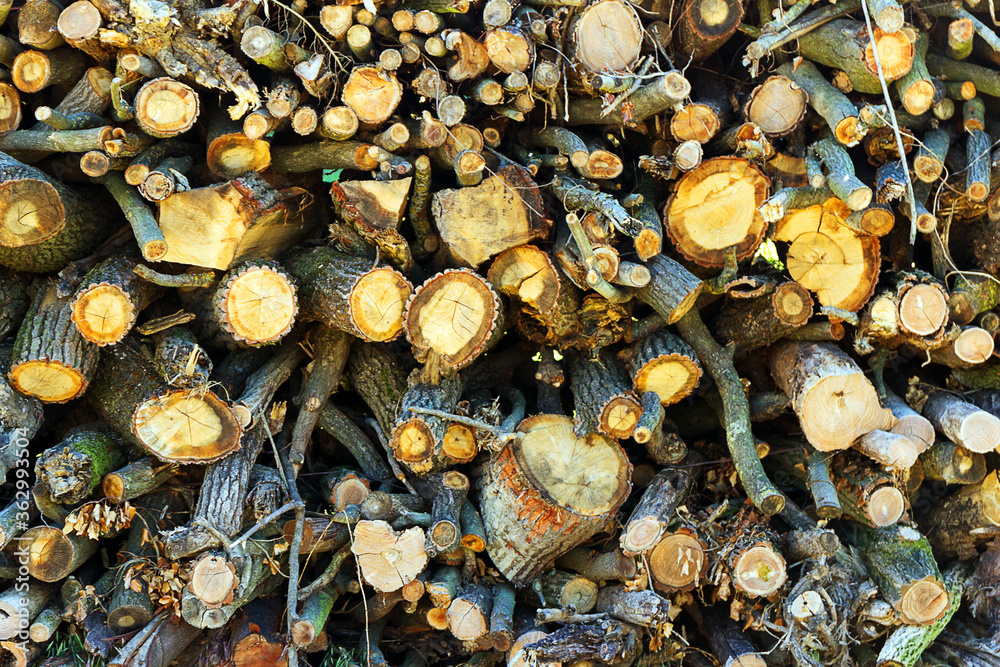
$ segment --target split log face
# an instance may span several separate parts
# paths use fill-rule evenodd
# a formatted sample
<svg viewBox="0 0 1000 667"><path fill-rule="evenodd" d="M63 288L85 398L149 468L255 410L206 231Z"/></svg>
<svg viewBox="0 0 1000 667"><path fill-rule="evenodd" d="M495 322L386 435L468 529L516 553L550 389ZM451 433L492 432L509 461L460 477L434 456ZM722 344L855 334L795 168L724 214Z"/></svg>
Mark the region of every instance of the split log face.
<svg viewBox="0 0 1000 667"><path fill-rule="evenodd" d="M304 197L288 197L286 193L275 190L256 173L252 172L230 182L175 193L160 203L157 221L167 242L168 250L161 260L226 271L239 262L277 255L302 239L311 229L311 220L304 216Z"/></svg>
<svg viewBox="0 0 1000 667"><path fill-rule="evenodd" d="M469 269L449 269L429 279L415 291L406 306L404 317L407 338L418 354L437 353L445 365L457 369L468 365L485 349L501 322L503 314L499 297L487 281Z"/></svg>
<svg viewBox="0 0 1000 667"><path fill-rule="evenodd" d="M362 520L354 528L354 540L351 547L366 582L373 586L377 591L387 593L399 590L414 579L426 567L428 558L424 548L425 538L424 531L417 526L398 533L394 532L387 522Z"/></svg>
<svg viewBox="0 0 1000 667"><path fill-rule="evenodd" d="M757 209L766 199L768 191L768 179L748 161L739 158L721 157L708 160L684 176L677 185L677 190L669 202L664 223L671 238L680 252L688 259L704 266L717 267L725 265L725 250L735 246L738 260L742 260L752 255L763 240L766 224Z"/></svg>
<svg viewBox="0 0 1000 667"><path fill-rule="evenodd" d="M487 275L489 281L500 292L509 296L515 296L522 302L530 306L542 314L548 313L556 304L559 298L560 282L557 270L549 255L534 245L523 245L502 252L491 265Z"/></svg>
<svg viewBox="0 0 1000 667"><path fill-rule="evenodd" d="M639 57L643 39L642 24L636 11L631 5L620 0L602 0L587 7L573 28L574 55L586 68L598 73L610 70L615 72L628 71L634 66Z"/></svg>
<svg viewBox="0 0 1000 667"><path fill-rule="evenodd" d="M792 212L778 223L774 239L791 243L787 254L786 263L792 279L814 292L822 305L855 311L862 307L872 294L878 279L878 269L881 261L879 238L872 236L861 236L844 224L851 211L839 199L831 198L827 203Z"/></svg>
<svg viewBox="0 0 1000 667"><path fill-rule="evenodd" d="M473 267L477 267L491 257L503 251L548 235L549 224L542 215L544 205L537 187L523 169L506 167L476 186L434 192L431 211L443 242L456 259Z"/></svg>
<svg viewBox="0 0 1000 667"><path fill-rule="evenodd" d="M779 386L790 398L807 440L819 451L829 451L848 447L857 438L875 429L890 430L895 421L891 411L881 407L875 389L852 359L832 344L786 341L773 346L769 360L772 375Z"/></svg>
<svg viewBox="0 0 1000 667"><path fill-rule="evenodd" d="M654 392L659 396L661 404L665 406L676 403L691 394L701 378L702 370L694 351L680 338L662 330L653 334L637 345L629 364L634 380L635 391L641 396L647 392Z"/></svg>
<svg viewBox="0 0 1000 667"><path fill-rule="evenodd" d="M579 439L573 432L573 419L560 415L537 415L524 421L517 429L526 436L519 442L511 443L492 459L488 467L486 483L481 493L481 509L488 536L487 550L496 565L515 586L523 586L551 565L555 558L599 532L628 495L630 489L631 465L622 449L610 439L594 433Z"/></svg>
<svg viewBox="0 0 1000 667"><path fill-rule="evenodd" d="M391 116L402 99L403 88L393 73L372 67L356 67L343 87L342 100L357 116L362 123L380 124Z"/></svg>

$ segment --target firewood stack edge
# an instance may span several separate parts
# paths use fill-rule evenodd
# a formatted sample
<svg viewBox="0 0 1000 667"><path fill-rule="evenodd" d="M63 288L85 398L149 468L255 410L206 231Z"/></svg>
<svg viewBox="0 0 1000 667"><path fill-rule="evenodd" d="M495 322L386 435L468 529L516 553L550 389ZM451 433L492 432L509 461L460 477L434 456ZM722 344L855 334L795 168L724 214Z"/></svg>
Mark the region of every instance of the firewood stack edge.
<svg viewBox="0 0 1000 667"><path fill-rule="evenodd" d="M1000 43L991 2L872 1L621 0L234 0L216 5L184 0L0 0L0 476L0 667L78 664L142 667L346 665L844 667L1000 667L1000 364L993 351L1000 320Z"/></svg>

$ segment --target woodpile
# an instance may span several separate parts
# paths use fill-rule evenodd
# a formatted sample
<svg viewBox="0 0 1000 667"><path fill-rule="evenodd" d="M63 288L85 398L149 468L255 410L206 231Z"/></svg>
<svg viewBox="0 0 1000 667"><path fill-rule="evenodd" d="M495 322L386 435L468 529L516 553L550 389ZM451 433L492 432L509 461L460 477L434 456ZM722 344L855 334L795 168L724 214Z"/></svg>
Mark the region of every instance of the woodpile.
<svg viewBox="0 0 1000 667"><path fill-rule="evenodd" d="M1000 321L1000 47L992 4L883 0L795 1L663 0L237 0L217 4L176 0L0 0L0 446L0 667L77 664L136 667L360 665L798 667L1000 667L1000 365L993 352Z"/></svg>

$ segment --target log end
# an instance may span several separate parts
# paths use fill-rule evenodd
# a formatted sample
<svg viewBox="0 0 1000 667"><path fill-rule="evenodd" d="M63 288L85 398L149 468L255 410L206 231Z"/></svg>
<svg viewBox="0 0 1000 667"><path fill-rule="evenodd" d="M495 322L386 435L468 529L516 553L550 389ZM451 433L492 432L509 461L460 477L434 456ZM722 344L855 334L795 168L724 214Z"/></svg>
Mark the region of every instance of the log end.
<svg viewBox="0 0 1000 667"><path fill-rule="evenodd" d="M182 463L208 463L218 460L239 448L242 429L233 411L211 391L185 389L170 392L150 399L138 405L133 414L133 432L143 447L162 461Z"/></svg>
<svg viewBox="0 0 1000 667"><path fill-rule="evenodd" d="M83 371L66 365L57 360L30 360L12 366L8 376L13 386L22 393L33 396L46 403L65 403L82 395L88 386L88 381Z"/></svg>

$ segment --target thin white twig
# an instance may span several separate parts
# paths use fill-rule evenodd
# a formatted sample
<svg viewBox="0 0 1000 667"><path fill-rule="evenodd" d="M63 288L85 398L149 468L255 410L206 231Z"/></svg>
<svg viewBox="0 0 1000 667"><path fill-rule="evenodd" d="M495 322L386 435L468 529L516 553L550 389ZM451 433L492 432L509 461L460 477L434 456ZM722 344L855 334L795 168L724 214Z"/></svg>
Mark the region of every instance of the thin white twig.
<svg viewBox="0 0 1000 667"><path fill-rule="evenodd" d="M917 216L913 186L908 166L906 162L904 145L880 61L877 42L866 2L862 1L861 5L872 46L872 51L879 81L887 107L900 159L905 177L910 211L910 218L911 222L909 240L911 245L915 242L917 230Z"/></svg>

